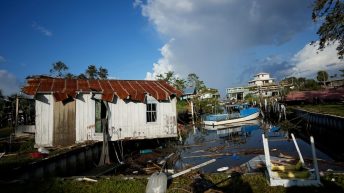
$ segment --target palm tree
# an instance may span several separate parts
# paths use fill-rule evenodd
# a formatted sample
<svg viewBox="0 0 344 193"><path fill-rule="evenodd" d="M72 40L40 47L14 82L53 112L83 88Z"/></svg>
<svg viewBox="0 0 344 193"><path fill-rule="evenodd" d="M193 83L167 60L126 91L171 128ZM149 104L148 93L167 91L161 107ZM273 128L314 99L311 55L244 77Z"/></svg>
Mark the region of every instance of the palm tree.
<svg viewBox="0 0 344 193"><path fill-rule="evenodd" d="M108 70L106 68L100 67L99 67L98 71L98 75L99 79L107 79L108 74Z"/></svg>
<svg viewBox="0 0 344 193"><path fill-rule="evenodd" d="M61 61L59 61L53 64L52 65L52 69L50 69L50 73L52 74L56 74L58 78L59 77L62 77L63 75L63 71L67 71L68 70L68 66L64 63Z"/></svg>
<svg viewBox="0 0 344 193"><path fill-rule="evenodd" d="M67 73L64 77L70 79L74 79L76 76L71 73Z"/></svg>
<svg viewBox="0 0 344 193"><path fill-rule="evenodd" d="M83 73L79 74L77 77L78 79L82 79L86 80L87 78L87 76Z"/></svg>
<svg viewBox="0 0 344 193"><path fill-rule="evenodd" d="M89 65L86 71L86 75L88 78L89 79L97 79L98 77L98 71L95 65Z"/></svg>

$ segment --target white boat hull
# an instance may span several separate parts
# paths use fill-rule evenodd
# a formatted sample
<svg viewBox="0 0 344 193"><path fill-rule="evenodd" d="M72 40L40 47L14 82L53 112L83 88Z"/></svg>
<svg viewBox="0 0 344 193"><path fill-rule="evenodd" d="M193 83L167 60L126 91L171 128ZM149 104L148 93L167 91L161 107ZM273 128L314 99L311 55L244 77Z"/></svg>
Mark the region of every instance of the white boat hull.
<svg viewBox="0 0 344 193"><path fill-rule="evenodd" d="M233 123L214 126L212 125L204 125L204 128L207 130L218 130L234 128L239 127L241 128L242 126L249 125L259 125L261 124L259 120L257 119L253 119L253 120L238 122Z"/></svg>
<svg viewBox="0 0 344 193"><path fill-rule="evenodd" d="M250 115L245 117L235 118L236 119L231 119L220 121L204 121L204 124L207 125L215 126L234 123L245 121L246 121L258 118L260 112L255 112L257 113L254 113Z"/></svg>

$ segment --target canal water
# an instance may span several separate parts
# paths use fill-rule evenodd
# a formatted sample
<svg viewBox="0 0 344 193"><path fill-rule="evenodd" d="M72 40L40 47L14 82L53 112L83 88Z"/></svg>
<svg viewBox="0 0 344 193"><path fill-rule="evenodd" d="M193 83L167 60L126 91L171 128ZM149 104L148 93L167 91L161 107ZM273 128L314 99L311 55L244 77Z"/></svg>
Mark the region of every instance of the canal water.
<svg viewBox="0 0 344 193"><path fill-rule="evenodd" d="M176 169L180 169L185 168L199 164L215 158L217 161L204 167L200 170L207 173L214 172L223 167L234 168L243 164L258 155L264 155L262 139L262 134L269 136L269 146L271 156L287 155L298 158L297 151L289 133L271 125L263 123L261 120L256 120L258 121L245 123L219 129L215 128L194 127L189 129L190 131L184 138L182 144L178 147L179 159L175 164ZM338 171L344 171L344 168L330 157L318 149L316 151L316 155L318 159L319 169L322 171L327 171L331 170ZM305 141L295 136L304 160L311 166L312 162L312 156L311 145ZM314 143L317 143L316 138Z"/></svg>

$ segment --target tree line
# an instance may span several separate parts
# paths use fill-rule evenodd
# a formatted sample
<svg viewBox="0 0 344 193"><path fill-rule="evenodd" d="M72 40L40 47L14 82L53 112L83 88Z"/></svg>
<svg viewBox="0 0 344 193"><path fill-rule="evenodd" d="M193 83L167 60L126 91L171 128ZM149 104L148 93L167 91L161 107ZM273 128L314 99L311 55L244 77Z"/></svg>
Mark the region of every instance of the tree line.
<svg viewBox="0 0 344 193"><path fill-rule="evenodd" d="M316 80L311 78L299 77L290 77L286 78L281 81L283 83L292 85L294 90L318 90L322 88L322 86L325 87L328 85L326 84L329 80L329 78L344 77L344 69L342 69L338 71L342 74L339 74L329 75L327 71L323 70L318 71L315 78L316 78Z"/></svg>
<svg viewBox="0 0 344 193"><path fill-rule="evenodd" d="M160 80L164 80L170 84L172 86L173 86L179 90L183 90L187 87L192 87L196 89L196 91L200 91L206 88L204 81L200 80L199 76L194 73L189 73L186 79L184 79L175 74L175 72L171 71L170 71L163 74L160 74L156 76L156 79Z"/></svg>
<svg viewBox="0 0 344 193"><path fill-rule="evenodd" d="M52 68L50 69L50 73L52 76L64 78L68 78L87 79L107 79L108 77L108 70L105 68L101 66L98 68L93 64L88 66L84 73L81 73L77 75L68 72L69 67L63 62L62 61L58 61L58 62L52 64Z"/></svg>

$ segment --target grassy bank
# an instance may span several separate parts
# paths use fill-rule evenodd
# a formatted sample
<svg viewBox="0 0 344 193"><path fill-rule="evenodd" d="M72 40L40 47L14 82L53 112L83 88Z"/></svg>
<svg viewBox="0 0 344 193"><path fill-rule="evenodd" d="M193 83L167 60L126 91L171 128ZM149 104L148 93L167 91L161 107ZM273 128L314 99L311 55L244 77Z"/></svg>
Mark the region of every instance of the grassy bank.
<svg viewBox="0 0 344 193"><path fill-rule="evenodd" d="M311 192L344 192L344 179L343 175L327 175L321 179L324 186L320 187L295 187L291 188L275 187L270 187L262 174L244 175L232 175L229 179L227 174L208 174L201 177L197 174L194 173L177 178L170 182L167 191L169 193L202 192L229 192L252 193L276 193ZM2 192L16 193L17 192L43 192L58 193L62 192L69 193L75 193L79 192L86 193L104 193L125 192L136 193L145 192L147 181L145 178L137 179L128 179L126 180L121 177L112 177L104 178L104 177L95 182L88 182L73 180L52 179L41 182L36 182L17 184L2 184Z"/></svg>
<svg viewBox="0 0 344 193"><path fill-rule="evenodd" d="M317 113L328 114L344 117L344 105L342 104L320 104L316 105L308 105L292 106L292 108L300 108L305 110L308 111Z"/></svg>

